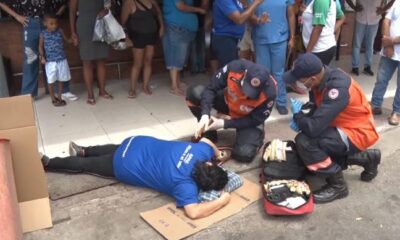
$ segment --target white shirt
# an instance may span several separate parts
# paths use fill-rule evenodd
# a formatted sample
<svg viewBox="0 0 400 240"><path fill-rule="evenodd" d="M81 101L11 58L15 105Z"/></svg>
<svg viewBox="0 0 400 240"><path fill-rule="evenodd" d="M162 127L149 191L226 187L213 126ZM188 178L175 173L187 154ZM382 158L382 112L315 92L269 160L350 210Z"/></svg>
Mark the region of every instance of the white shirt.
<svg viewBox="0 0 400 240"><path fill-rule="evenodd" d="M385 18L391 20L390 27L390 37L396 37L400 36L400 0L396 0L392 7L388 12ZM394 44L394 55L391 59L393 60L400 61L400 44L396 44L395 46ZM380 54L383 55L383 49Z"/></svg>
<svg viewBox="0 0 400 240"><path fill-rule="evenodd" d="M336 45L336 42L334 33L336 21L336 4L334 0L331 0L330 7L327 17L326 25L324 26L320 36L312 51L312 52L316 53L325 51L331 48ZM306 48L310 40L311 35L313 27L312 20L313 22L313 10L314 0L310 4L308 4L302 16L303 20L303 27L302 32L303 42Z"/></svg>
<svg viewBox="0 0 400 240"><path fill-rule="evenodd" d="M357 12L356 15L356 21L362 24L369 25L374 25L378 24L380 19L381 19L381 15L377 15L376 11L379 6L380 8L382 1L380 0L357 0L356 2L362 5L363 6L363 10L361 12Z"/></svg>

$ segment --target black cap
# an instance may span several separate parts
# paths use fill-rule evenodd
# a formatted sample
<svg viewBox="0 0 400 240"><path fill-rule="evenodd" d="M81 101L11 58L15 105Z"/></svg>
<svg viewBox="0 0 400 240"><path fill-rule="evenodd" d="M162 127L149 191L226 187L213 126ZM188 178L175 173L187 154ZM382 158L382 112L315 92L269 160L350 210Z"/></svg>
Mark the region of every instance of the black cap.
<svg viewBox="0 0 400 240"><path fill-rule="evenodd" d="M270 76L269 72L267 70L264 66L257 64L252 63L246 70L246 72L244 78L241 83L242 83L242 90L244 94L248 97L252 99L257 99L259 96L261 91L264 89L267 82Z"/></svg>
<svg viewBox="0 0 400 240"><path fill-rule="evenodd" d="M283 74L283 79L287 84L291 84L302 78L305 78L313 76L319 73L320 73L323 68L323 64L319 58L315 55L311 53L306 53L301 55L294 61L294 64L292 68L292 69L288 71Z"/></svg>

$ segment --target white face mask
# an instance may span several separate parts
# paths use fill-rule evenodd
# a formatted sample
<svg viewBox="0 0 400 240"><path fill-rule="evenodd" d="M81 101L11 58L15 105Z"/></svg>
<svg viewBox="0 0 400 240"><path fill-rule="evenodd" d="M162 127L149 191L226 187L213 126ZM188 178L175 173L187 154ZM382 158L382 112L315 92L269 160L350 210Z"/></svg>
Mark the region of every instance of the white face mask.
<svg viewBox="0 0 400 240"><path fill-rule="evenodd" d="M311 90L312 89L308 87L303 83L299 81L296 81L296 83L297 87L304 91L310 92Z"/></svg>

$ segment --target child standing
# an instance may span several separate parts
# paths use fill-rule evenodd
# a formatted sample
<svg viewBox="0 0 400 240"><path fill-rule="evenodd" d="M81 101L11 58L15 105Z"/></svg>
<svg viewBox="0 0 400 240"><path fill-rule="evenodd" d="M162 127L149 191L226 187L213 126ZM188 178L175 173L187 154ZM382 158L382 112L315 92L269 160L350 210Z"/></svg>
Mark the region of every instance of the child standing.
<svg viewBox="0 0 400 240"><path fill-rule="evenodd" d="M68 82L71 78L70 71L64 50L63 41L71 42L71 40L67 39L65 35L62 30L58 28L58 20L56 15L50 14L46 14L44 17L44 22L45 30L43 30L40 36L39 45L39 51L41 63L45 65L45 69L48 83L49 91L53 105L57 107L60 106L65 106L66 102L61 98L63 85L62 82ZM54 91L54 83L58 81L58 90L57 97Z"/></svg>

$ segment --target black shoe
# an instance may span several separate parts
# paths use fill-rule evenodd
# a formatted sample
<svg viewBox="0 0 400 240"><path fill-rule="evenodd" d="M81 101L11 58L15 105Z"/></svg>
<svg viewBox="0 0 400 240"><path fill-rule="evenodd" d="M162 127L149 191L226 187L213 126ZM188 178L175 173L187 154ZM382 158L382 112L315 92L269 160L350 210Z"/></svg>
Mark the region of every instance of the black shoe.
<svg viewBox="0 0 400 240"><path fill-rule="evenodd" d="M380 163L381 157L381 153L379 149L368 149L368 150L348 156L347 161L348 165L357 165L361 166L365 169L364 170L361 174L361 180L367 182L371 181L373 179L377 176L378 172L378 166Z"/></svg>
<svg viewBox="0 0 400 240"><path fill-rule="evenodd" d="M342 171L331 176L327 179L328 184L327 184L321 188L321 189L314 192L313 193L314 202L318 204L331 202L337 199L345 198L348 194L348 189L342 173Z"/></svg>
<svg viewBox="0 0 400 240"><path fill-rule="evenodd" d="M370 66L368 66L364 68L363 73L370 76L374 76L374 72L372 71Z"/></svg>
<svg viewBox="0 0 400 240"><path fill-rule="evenodd" d="M288 113L288 109L284 106L282 106L276 105L276 108L279 114L282 115L287 115Z"/></svg>
<svg viewBox="0 0 400 240"><path fill-rule="evenodd" d="M43 154L42 153L41 160L42 164L45 169L48 165L50 161L50 158L47 156Z"/></svg>
<svg viewBox="0 0 400 240"><path fill-rule="evenodd" d="M359 69L357 68L352 68L351 73L352 73L357 76L359 76Z"/></svg>

